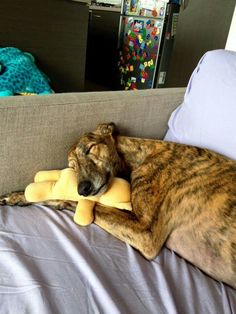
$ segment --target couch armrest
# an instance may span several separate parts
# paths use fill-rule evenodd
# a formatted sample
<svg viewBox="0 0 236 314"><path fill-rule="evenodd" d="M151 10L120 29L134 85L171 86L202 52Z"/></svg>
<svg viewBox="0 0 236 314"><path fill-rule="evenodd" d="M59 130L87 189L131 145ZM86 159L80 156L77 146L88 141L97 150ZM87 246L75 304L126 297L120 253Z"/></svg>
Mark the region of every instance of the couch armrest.
<svg viewBox="0 0 236 314"><path fill-rule="evenodd" d="M67 165L67 153L70 146L75 142L82 133L93 130L98 123L114 121L120 128L121 134L140 137L153 138L162 138L166 132L168 119L171 113L183 99L185 88L174 88L172 89L160 89L130 92L102 92L57 94L45 96L21 96L0 98L0 114L1 118L0 131L0 158L1 162L0 173L0 195L15 190L23 190L28 183L32 181L36 171L43 169L51 169L62 168Z"/></svg>

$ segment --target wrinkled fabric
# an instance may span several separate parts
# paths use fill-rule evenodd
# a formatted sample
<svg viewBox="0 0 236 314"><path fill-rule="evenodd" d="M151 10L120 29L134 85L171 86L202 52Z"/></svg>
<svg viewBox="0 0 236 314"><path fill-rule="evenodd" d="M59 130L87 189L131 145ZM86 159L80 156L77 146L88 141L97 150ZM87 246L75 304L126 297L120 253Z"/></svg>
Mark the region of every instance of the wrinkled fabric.
<svg viewBox="0 0 236 314"><path fill-rule="evenodd" d="M0 206L0 313L61 314L73 314L102 313L106 314L131 313L139 314L150 313L172 313L236 313L236 291L229 287L210 278L168 249L163 248L159 256L152 262L147 261L134 249L104 231L94 224L87 227L79 227L72 220L72 213L67 211L57 211L38 205L33 205L28 207L20 207Z"/></svg>

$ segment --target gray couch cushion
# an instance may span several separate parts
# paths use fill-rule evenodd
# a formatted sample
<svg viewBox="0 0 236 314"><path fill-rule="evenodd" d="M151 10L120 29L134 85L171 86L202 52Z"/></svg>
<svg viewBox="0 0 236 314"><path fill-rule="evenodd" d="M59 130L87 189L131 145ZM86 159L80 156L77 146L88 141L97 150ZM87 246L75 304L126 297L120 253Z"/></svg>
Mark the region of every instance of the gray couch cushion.
<svg viewBox="0 0 236 314"><path fill-rule="evenodd" d="M60 94L45 96L36 96L0 98L0 114L1 118L0 131L0 143L1 147L0 156L1 163L0 172L0 194L14 190L23 189L33 178L35 172L42 169L52 169L65 167L67 163L67 153L70 147L82 133L92 130L98 123L112 121L118 124L123 134L147 137L163 137L166 131L168 118L170 114L182 100L184 89L170 89L168 90L154 90L131 92L115 92Z"/></svg>

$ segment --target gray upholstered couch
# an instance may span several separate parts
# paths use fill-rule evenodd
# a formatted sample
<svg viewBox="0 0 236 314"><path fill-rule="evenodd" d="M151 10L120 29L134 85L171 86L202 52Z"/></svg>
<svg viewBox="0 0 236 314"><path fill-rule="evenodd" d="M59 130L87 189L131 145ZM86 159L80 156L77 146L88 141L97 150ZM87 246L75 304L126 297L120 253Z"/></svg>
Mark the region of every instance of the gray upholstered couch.
<svg viewBox="0 0 236 314"><path fill-rule="evenodd" d="M161 89L130 92L106 92L57 94L46 96L25 96L0 98L0 115L1 119L0 130L0 160L1 164L0 171L0 194L23 189L33 178L35 172L41 169L49 169L62 168L67 165L67 152L69 148L78 138L82 133L92 130L99 122L115 122L120 128L122 134L140 137L153 138L162 138L167 130L167 121L172 111L181 103L184 93L184 88L175 88L171 89Z"/></svg>
<svg viewBox="0 0 236 314"><path fill-rule="evenodd" d="M0 206L0 250L1 254L0 265L0 298L2 313L19 313L37 313L69 314L82 313L194 313L229 313L234 310L235 293L233 289L215 281L164 247L158 257L152 262L147 261L131 247L105 232L94 224L85 228L79 227L73 222L73 213L68 211L54 211L38 204L25 207ZM184 89L162 89L145 91L65 94L58 94L46 96L0 98L1 130L1 141L0 194L15 190L22 190L33 178L35 171L42 169L52 169L65 167L67 163L67 151L82 133L93 129L98 122L113 121L117 123L123 134L143 137L162 138L167 130L167 122L171 112L183 99Z"/></svg>

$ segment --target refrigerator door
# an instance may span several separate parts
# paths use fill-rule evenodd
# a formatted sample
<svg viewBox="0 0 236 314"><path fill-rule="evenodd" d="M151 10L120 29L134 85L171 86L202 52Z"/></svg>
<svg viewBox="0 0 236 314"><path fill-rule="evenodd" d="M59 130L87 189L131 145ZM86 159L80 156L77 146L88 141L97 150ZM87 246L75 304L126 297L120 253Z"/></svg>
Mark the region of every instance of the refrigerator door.
<svg viewBox="0 0 236 314"><path fill-rule="evenodd" d="M123 9L123 13L124 15L133 16L137 16L155 18L159 18L163 19L165 16L166 3L169 1L151 0L124 0Z"/></svg>
<svg viewBox="0 0 236 314"><path fill-rule="evenodd" d="M122 29L121 34L121 44L119 65L120 77L120 82L121 88L126 90L145 89L153 87L156 68L156 64L158 57L160 42L163 26L163 20L142 18L140 17L124 17L123 15L121 23Z"/></svg>

